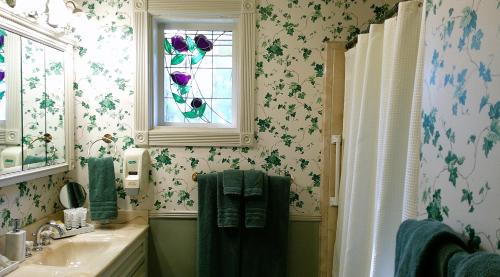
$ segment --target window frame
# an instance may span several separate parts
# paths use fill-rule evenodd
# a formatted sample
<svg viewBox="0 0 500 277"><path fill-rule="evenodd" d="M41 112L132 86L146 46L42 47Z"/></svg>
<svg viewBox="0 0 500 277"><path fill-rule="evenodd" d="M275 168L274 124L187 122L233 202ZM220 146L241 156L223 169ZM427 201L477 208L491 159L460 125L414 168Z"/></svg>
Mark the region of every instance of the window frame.
<svg viewBox="0 0 500 277"><path fill-rule="evenodd" d="M255 106L254 102L255 82L255 0L134 0L134 14L133 18L134 38L136 53L136 77L134 115L134 141L137 146L233 146L249 147L254 144L254 123ZM159 51L163 38L163 26L165 22L173 24L184 24L188 26L190 21L199 26L200 22L212 22L214 26L225 24L234 24L233 37L233 104L233 110L237 112L237 116L232 118L234 127L207 126L203 124L160 125L158 121L158 106L163 93L158 93L162 88L164 79L162 66L163 62L163 51Z"/></svg>

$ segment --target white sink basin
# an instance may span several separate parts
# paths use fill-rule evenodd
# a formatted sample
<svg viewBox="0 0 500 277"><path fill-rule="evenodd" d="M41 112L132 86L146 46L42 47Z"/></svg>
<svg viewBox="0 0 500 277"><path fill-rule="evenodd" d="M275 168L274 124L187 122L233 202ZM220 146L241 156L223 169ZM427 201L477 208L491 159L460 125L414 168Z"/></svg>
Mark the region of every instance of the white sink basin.
<svg viewBox="0 0 500 277"><path fill-rule="evenodd" d="M63 267L73 267L71 268L85 267L91 265L94 260L99 258L99 255L107 250L111 247L111 241L72 241L66 243L60 244L54 247L48 247L44 249L44 253L33 260L33 263L41 265Z"/></svg>

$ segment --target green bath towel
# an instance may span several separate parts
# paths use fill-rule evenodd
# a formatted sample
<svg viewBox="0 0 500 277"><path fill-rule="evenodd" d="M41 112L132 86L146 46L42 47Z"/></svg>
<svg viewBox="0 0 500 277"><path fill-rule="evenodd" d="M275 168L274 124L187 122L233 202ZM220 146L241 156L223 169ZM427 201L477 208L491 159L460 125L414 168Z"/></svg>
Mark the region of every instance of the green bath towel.
<svg viewBox="0 0 500 277"><path fill-rule="evenodd" d="M90 158L88 162L89 182L89 192L90 214L92 220L107 220L117 218L117 195L115 181L115 177L113 160L110 156L105 158Z"/></svg>
<svg viewBox="0 0 500 277"><path fill-rule="evenodd" d="M496 277L500 276L500 256L494 253L482 252L477 252L470 254L464 251L461 251L452 256L448 264L447 276L454 277L467 277L471 276L492 277Z"/></svg>
<svg viewBox="0 0 500 277"><path fill-rule="evenodd" d="M396 242L395 277L445 276L440 274L447 272L449 259L456 253L463 251L466 247L458 235L448 226L440 222L432 220L406 220L400 226L397 235Z"/></svg>
<svg viewBox="0 0 500 277"><path fill-rule="evenodd" d="M240 242L241 236L239 228L218 228L217 223L217 189L218 177L216 172L211 174L203 174L198 177L198 208L197 253L198 264L197 273L197 277L235 277L239 276L240 268Z"/></svg>

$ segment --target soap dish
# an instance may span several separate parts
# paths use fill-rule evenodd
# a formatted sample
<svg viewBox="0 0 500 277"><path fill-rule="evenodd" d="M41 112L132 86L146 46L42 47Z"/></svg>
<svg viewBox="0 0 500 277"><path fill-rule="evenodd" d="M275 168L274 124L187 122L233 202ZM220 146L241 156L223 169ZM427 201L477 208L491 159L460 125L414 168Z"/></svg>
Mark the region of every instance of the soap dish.
<svg viewBox="0 0 500 277"><path fill-rule="evenodd" d="M19 267L20 262L18 261L10 261L8 266L2 269L0 269L0 277L3 276L4 276L10 273Z"/></svg>

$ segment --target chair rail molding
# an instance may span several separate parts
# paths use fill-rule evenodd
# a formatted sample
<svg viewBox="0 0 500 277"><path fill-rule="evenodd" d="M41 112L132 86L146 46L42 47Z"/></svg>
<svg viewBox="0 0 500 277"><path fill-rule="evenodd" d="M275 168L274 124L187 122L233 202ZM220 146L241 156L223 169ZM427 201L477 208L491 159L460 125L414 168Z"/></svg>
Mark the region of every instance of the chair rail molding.
<svg viewBox="0 0 500 277"><path fill-rule="evenodd" d="M255 81L256 9L255 0L134 0L133 24L134 34L136 74L134 113L134 131L133 135L135 144L139 146L248 146L254 145L255 115ZM229 19L236 21L238 34L236 43L240 46L236 58L236 65L234 79L238 80L238 104L236 108L239 114L236 128L204 128L186 127L180 128L169 126L155 126L154 101L154 50L153 39L154 19L180 18Z"/></svg>

